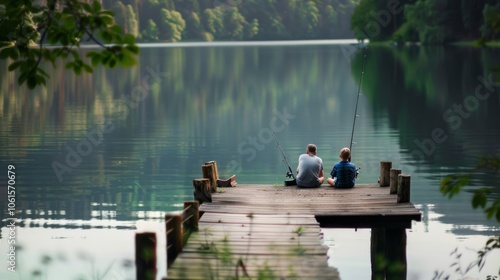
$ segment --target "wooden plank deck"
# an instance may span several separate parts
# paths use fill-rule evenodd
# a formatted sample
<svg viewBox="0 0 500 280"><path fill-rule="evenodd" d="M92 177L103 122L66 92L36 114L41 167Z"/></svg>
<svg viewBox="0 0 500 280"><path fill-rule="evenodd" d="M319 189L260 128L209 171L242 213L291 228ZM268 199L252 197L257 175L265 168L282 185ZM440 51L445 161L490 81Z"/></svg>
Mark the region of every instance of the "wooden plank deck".
<svg viewBox="0 0 500 280"><path fill-rule="evenodd" d="M191 235L187 244L167 272L168 276L166 279L233 279L236 275L236 268L238 267L238 275L244 279L241 265L237 266L238 261L241 260L251 279L256 279L259 274L263 275L271 273L279 279L339 279L336 268L328 267L326 255L328 248L321 245L321 237L319 225L313 215L258 215L210 213L206 212L199 221L199 231Z"/></svg>
<svg viewBox="0 0 500 280"><path fill-rule="evenodd" d="M336 189L324 185L320 188L300 189L295 186L289 187L256 184L254 185L239 185L234 188L225 188L213 195L213 203L205 203L200 206L200 211L210 213L240 213L294 215L314 215L322 227L361 228L367 228L393 226L410 228L412 220L421 221L421 214L412 203L397 203L397 198L395 194L391 195L388 187L380 187L376 184L360 184L351 189Z"/></svg>
<svg viewBox="0 0 500 280"><path fill-rule="evenodd" d="M200 210L203 214L199 221L199 231L192 234L183 250L167 271L167 279L225 279L238 276L243 277L243 266L252 279L263 273L271 273L279 279L339 279L338 270L327 265L327 248L321 244L322 236L319 227L391 228L410 228L412 220L421 221L421 213L410 203L397 203L397 196L389 194L389 188L371 184L357 185L352 189L335 189L325 186L313 189L301 189L291 186L255 185L241 185L231 188L220 188L218 192L212 194L212 202L200 204ZM240 260L243 265L237 265Z"/></svg>

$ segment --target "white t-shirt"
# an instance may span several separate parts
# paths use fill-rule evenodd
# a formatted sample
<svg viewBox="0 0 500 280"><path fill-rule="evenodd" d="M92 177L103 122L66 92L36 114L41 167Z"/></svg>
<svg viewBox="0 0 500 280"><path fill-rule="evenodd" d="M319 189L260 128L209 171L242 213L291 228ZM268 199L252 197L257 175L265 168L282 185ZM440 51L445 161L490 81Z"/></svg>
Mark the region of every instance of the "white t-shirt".
<svg viewBox="0 0 500 280"><path fill-rule="evenodd" d="M318 175L323 168L322 159L314 155L302 154L299 158L298 168L299 172L296 177L297 185L305 187L318 187L319 185L318 179L319 177Z"/></svg>

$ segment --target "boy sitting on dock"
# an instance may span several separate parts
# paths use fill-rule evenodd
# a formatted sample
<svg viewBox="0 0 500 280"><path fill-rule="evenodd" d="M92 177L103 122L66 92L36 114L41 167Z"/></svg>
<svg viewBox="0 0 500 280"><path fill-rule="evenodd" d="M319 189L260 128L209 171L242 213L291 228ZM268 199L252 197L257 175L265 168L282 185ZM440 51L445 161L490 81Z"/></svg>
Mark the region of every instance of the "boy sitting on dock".
<svg viewBox="0 0 500 280"><path fill-rule="evenodd" d="M356 173L356 168L354 164L348 161L350 154L350 149L346 147L340 150L340 155L341 161L335 164L331 172L331 178L328 178L327 181L330 186L337 188L350 188L354 187L355 183Z"/></svg>
<svg viewBox="0 0 500 280"><path fill-rule="evenodd" d="M299 155L299 163L298 163L296 180L298 188L313 188L320 187L324 180L323 173L323 166L322 159L316 156L317 147L313 144L309 144L306 149L306 154Z"/></svg>

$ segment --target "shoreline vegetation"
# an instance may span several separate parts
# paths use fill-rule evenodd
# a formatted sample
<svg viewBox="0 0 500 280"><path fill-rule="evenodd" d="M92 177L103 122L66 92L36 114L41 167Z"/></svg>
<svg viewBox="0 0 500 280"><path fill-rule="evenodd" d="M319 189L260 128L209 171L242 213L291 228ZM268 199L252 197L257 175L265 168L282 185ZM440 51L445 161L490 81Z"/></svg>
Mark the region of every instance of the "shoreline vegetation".
<svg viewBox="0 0 500 280"><path fill-rule="evenodd" d="M481 44L499 39L498 34L500 23L500 3L496 0L398 0L391 1L361 0L352 13L351 24L357 39L370 39L370 41L385 41L390 40L402 44L409 42L417 42L428 45L443 45L458 42L476 40Z"/></svg>
<svg viewBox="0 0 500 280"><path fill-rule="evenodd" d="M256 0L235 0L225 1L191 0L182 1L168 0L102 0L103 8L113 11L117 24L123 27L124 32L133 35L142 44L174 42L178 43L279 41L300 40L327 40L351 38L368 40L372 43L407 45L435 45L484 46L499 47L498 35L494 33L500 22L500 3L494 0L397 0L386 1L368 0L285 0L268 1Z"/></svg>
<svg viewBox="0 0 500 280"><path fill-rule="evenodd" d="M102 7L114 13L116 23L122 27L125 32L134 36L138 42L149 41L163 41L176 42L196 40L201 41L214 41L225 40L229 41L260 40L337 39L349 37L353 37L353 32L350 27L350 18L359 0L266 0L186 0L182 1L170 0L102 0Z"/></svg>
<svg viewBox="0 0 500 280"><path fill-rule="evenodd" d="M65 69L71 69L77 74L84 72L91 73L98 64L112 69L117 66L128 67L136 65L139 48L136 44L140 42L228 42L282 40L317 40L351 38L373 42L393 41L398 45L404 45L408 42L419 42L424 45L445 45L455 42L477 40L479 46L488 46L487 42L497 40L500 32L500 3L496 0L349 0L137 0L57 0L53 1L30 1L26 2L10 1L0 5L0 27L11 32L0 35L0 59L11 58L12 62L8 68L9 72L20 68L22 73L18 78L18 84L27 84L30 89L45 84L49 76L39 65L42 60L55 64L57 58L73 57L65 64ZM86 62L73 47L80 47L87 42L99 45L100 49L86 54L91 63ZM40 48L31 48L38 42ZM57 47L47 49L46 44Z"/></svg>

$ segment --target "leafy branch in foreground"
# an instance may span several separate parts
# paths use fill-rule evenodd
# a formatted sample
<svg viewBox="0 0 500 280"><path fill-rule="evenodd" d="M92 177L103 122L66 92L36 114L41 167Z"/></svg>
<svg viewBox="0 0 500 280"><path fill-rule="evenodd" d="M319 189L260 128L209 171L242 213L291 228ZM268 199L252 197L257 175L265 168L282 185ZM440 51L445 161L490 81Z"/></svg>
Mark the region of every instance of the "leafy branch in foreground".
<svg viewBox="0 0 500 280"><path fill-rule="evenodd" d="M449 175L443 179L440 185L440 191L451 199L452 197L460 192L464 186L468 185L477 174L483 174L498 175L500 172L500 158L496 157L483 157L476 166L475 173ZM476 190L474 192L472 200L472 207L476 210L479 206L484 212L488 219L495 217L498 222L500 222L500 198L492 199L491 203L488 203L488 198L492 196L492 188L483 187ZM466 272L470 270L472 267L477 266L481 271L486 261L486 257L493 251L500 248L500 236L493 236L488 239L483 249L477 252L478 256L477 260L470 264L467 268Z"/></svg>
<svg viewBox="0 0 500 280"><path fill-rule="evenodd" d="M492 194L492 188L483 187L476 190L474 192L472 200L472 205L474 209L481 208L490 220L494 216L499 223L500 221L500 200L497 199L488 204L488 196ZM467 174L455 174L445 177L440 184L440 191L445 195L451 198L460 192L464 186L468 185L473 177L478 175L471 173ZM500 173L500 158L490 157L483 157L475 168L476 173L482 174L487 173L492 174L496 174Z"/></svg>
<svg viewBox="0 0 500 280"><path fill-rule="evenodd" d="M31 90L39 85L45 85L49 75L39 66L42 59L50 62L55 68L57 58L73 58L65 64L66 69L71 69L77 74L84 72L92 73L95 66L102 65L106 67L113 68L119 65L127 67L137 64L135 58L140 50L135 42L135 37L129 34L124 34L122 28L115 23L113 12L102 9L101 3L95 0L91 3L78 0L50 0L44 1L18 0L1 0L0 5L0 30L10 30L0 34L0 59L12 59L8 71L20 70L20 74L17 81L21 85L26 83ZM89 42L100 46L99 51L88 52L86 56L90 59L91 65L87 64L75 49L80 47L81 42Z"/></svg>

